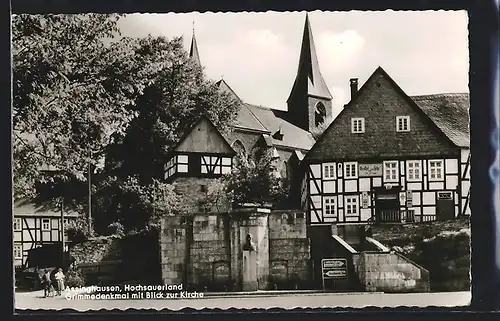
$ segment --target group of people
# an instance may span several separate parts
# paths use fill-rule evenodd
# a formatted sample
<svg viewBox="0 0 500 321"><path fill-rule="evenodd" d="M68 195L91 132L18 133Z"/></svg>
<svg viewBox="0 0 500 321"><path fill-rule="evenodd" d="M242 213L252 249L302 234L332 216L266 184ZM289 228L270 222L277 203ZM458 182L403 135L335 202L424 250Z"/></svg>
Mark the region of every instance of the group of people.
<svg viewBox="0 0 500 321"><path fill-rule="evenodd" d="M65 287L64 281L65 277L62 268L59 268L57 272L51 278L51 273L49 269L45 269L40 276L40 280L44 290L44 297L50 297L56 295L61 295L62 291L64 291Z"/></svg>

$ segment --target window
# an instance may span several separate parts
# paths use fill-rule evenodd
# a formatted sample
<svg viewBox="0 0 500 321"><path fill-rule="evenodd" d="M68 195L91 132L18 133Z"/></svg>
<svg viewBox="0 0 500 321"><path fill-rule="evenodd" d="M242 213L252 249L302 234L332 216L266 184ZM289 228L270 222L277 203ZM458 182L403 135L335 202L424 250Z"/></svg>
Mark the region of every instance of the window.
<svg viewBox="0 0 500 321"><path fill-rule="evenodd" d="M396 131L399 132L406 132L410 131L410 117L408 116L397 116L396 119Z"/></svg>
<svg viewBox="0 0 500 321"><path fill-rule="evenodd" d="M13 221L13 227L14 231L21 231L22 228L21 223L21 219L19 218L14 218Z"/></svg>
<svg viewBox="0 0 500 321"><path fill-rule="evenodd" d="M443 178L443 162L444 161L440 160L431 161L433 160L429 161L429 180L442 180Z"/></svg>
<svg viewBox="0 0 500 321"><path fill-rule="evenodd" d="M357 178L357 163L355 162L349 162L344 164L344 178Z"/></svg>
<svg viewBox="0 0 500 321"><path fill-rule="evenodd" d="M420 181L421 179L421 162L419 161L408 161L407 166L407 180L410 181Z"/></svg>
<svg viewBox="0 0 500 321"><path fill-rule="evenodd" d="M50 230L50 219L42 219L42 230L46 231L49 230Z"/></svg>
<svg viewBox="0 0 500 321"><path fill-rule="evenodd" d="M13 252L14 256L14 259L22 259L22 245L18 244L16 244L15 243Z"/></svg>
<svg viewBox="0 0 500 321"><path fill-rule="evenodd" d="M178 172L183 173L187 173L188 171L188 155L178 155L177 158L177 168Z"/></svg>
<svg viewBox="0 0 500 321"><path fill-rule="evenodd" d="M388 162L384 162L384 181L387 182L398 182L399 175L398 174L398 161L386 161Z"/></svg>
<svg viewBox="0 0 500 321"><path fill-rule="evenodd" d="M336 175L336 169L335 164L331 163L326 163L328 164L324 164L323 169L323 178L326 179L335 179Z"/></svg>
<svg viewBox="0 0 500 321"><path fill-rule="evenodd" d="M229 157L207 156L203 156L201 159L201 174L212 174L217 175L226 174L231 172L232 159Z"/></svg>
<svg viewBox="0 0 500 321"><path fill-rule="evenodd" d="M358 215L358 207L359 209L358 202L358 197L356 196L346 196L345 199L345 215L348 216L354 216Z"/></svg>
<svg viewBox="0 0 500 321"><path fill-rule="evenodd" d="M354 133L364 133L365 131L365 122L364 118L352 118L351 121L351 132Z"/></svg>
<svg viewBox="0 0 500 321"><path fill-rule="evenodd" d="M172 176L172 175L176 173L176 156L174 156L166 163L165 168L165 178L168 178Z"/></svg>
<svg viewBox="0 0 500 321"><path fill-rule="evenodd" d="M325 122L326 115L326 109L323 103L319 102L316 104L315 111L315 126L318 126Z"/></svg>
<svg viewBox="0 0 500 321"><path fill-rule="evenodd" d="M323 199L324 204L323 205L324 215L328 216L332 216L336 217L337 215L336 203L336 199L335 196L325 196Z"/></svg>

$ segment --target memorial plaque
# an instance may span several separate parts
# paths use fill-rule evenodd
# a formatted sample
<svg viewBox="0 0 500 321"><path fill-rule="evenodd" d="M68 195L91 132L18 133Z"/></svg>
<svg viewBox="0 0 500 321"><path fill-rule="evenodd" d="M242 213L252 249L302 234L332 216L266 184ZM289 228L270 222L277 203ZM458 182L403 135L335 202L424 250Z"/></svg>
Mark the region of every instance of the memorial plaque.
<svg viewBox="0 0 500 321"><path fill-rule="evenodd" d="M225 280L229 278L230 271L228 262L215 262L214 265L213 272L213 276L214 280Z"/></svg>
<svg viewBox="0 0 500 321"><path fill-rule="evenodd" d="M371 177L382 176L383 171L382 164L359 164L359 176L362 177Z"/></svg>
<svg viewBox="0 0 500 321"><path fill-rule="evenodd" d="M272 261L271 264L271 275L277 277L286 279L288 276L288 272L287 261L283 260L278 260L280 261Z"/></svg>

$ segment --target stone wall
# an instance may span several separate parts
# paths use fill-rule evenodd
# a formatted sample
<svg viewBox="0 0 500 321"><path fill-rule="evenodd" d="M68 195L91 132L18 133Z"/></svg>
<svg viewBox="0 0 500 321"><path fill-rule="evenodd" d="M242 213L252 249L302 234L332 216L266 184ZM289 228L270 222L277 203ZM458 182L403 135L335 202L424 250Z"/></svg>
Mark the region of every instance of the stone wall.
<svg viewBox="0 0 500 321"><path fill-rule="evenodd" d="M283 284L295 280L308 281L309 242L306 236L305 214L297 211L281 211L272 213L266 209L249 208L226 213L200 213L183 217L168 216L162 220L160 238L162 277L164 284L184 284L191 289L210 290L240 290L242 286L242 266L243 254L242 249L248 234L251 235L257 254L258 289L271 289L277 282ZM274 277L281 273L284 265L288 273L278 279Z"/></svg>
<svg viewBox="0 0 500 321"><path fill-rule="evenodd" d="M429 291L429 272L425 269L416 264L405 257L395 252L387 253L373 252L375 253L366 252L362 252L354 256L358 256L353 260L355 264L355 269L358 275L359 280L364 287L366 291L403 292L425 292Z"/></svg>
<svg viewBox="0 0 500 321"><path fill-rule="evenodd" d="M309 270L310 248L310 242L306 235L306 226L304 213L299 211L275 211L269 217L269 260L270 264L269 279L271 287L279 289L288 288L302 288L306 286L310 276Z"/></svg>

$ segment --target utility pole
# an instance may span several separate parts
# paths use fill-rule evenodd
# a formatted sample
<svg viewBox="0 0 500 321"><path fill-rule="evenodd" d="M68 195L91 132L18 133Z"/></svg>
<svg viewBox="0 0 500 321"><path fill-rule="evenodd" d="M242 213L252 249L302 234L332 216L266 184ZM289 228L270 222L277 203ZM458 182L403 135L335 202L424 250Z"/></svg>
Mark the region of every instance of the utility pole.
<svg viewBox="0 0 500 321"><path fill-rule="evenodd" d="M65 246L66 248L65 239L65 233L64 214L64 199L65 198L61 197L60 205L61 223L61 232L62 252L62 265L61 267L65 268Z"/></svg>
<svg viewBox="0 0 500 321"><path fill-rule="evenodd" d="M89 235L92 235L93 228L92 225L92 207L91 209L92 203L92 199L91 201L92 195L91 172L91 168L92 150L89 150L88 172L88 221Z"/></svg>

